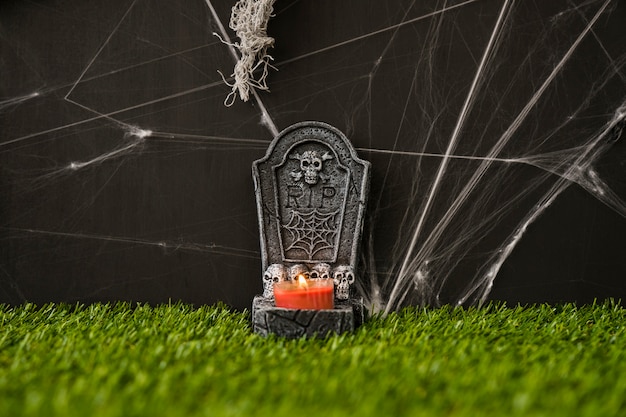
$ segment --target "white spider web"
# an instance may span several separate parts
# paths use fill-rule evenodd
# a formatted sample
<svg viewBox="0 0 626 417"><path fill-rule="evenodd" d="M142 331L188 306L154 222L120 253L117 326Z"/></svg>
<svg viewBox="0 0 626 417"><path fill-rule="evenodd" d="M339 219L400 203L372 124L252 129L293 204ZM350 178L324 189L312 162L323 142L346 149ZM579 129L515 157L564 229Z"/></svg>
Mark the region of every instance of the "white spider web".
<svg viewBox="0 0 626 417"><path fill-rule="evenodd" d="M296 249L304 251L308 260L312 260L319 253L324 250L334 248L337 234L337 224L336 220L340 210L328 213L322 213L317 210L313 210L305 213L292 210L289 222L282 227L289 233L291 244L285 249L285 256L289 252Z"/></svg>
<svg viewBox="0 0 626 417"><path fill-rule="evenodd" d="M229 71L237 57L237 50L221 43L212 32L233 43L226 25L233 2L136 0L39 2L22 0L4 3L0 15L0 127L0 301L84 301L130 299L159 302L174 298L201 304L221 300L245 309L258 287L258 236L249 167L262 156L277 131L302 120L322 120L345 132L361 156L374 166L365 225L361 276L356 289L373 310L395 311L405 305L477 304L491 298L525 302L619 296L625 293L623 251L626 222L625 142L612 133L626 124L626 43L621 25L626 15L625 3L618 0L565 0L541 1L431 0L278 2L270 29L276 40L276 68L268 81L272 93L252 91L254 101L225 108L223 102L229 91L216 70Z"/></svg>

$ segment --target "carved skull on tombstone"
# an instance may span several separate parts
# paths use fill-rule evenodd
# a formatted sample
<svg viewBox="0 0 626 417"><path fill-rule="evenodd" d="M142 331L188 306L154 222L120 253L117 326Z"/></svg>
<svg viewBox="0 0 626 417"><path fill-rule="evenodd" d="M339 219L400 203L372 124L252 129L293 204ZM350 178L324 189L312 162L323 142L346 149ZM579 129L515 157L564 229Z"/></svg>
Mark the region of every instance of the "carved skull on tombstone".
<svg viewBox="0 0 626 417"><path fill-rule="evenodd" d="M327 279L331 278L332 272L331 266L326 263L318 263L313 265L311 269L310 275L310 279Z"/></svg>
<svg viewBox="0 0 626 417"><path fill-rule="evenodd" d="M334 158L327 152L320 156L319 152L308 150L301 155L297 153L290 155L290 159L296 159L300 161L300 171L295 171L290 174L297 182L304 177L305 182L310 185L315 185L318 181L318 177L326 182L327 176L321 172L323 168L324 161Z"/></svg>
<svg viewBox="0 0 626 417"><path fill-rule="evenodd" d="M349 299L350 295L350 286L354 283L355 279L354 273L352 267L348 265L340 265L335 268L333 272L333 276L335 287L335 295L336 299L341 300L345 300Z"/></svg>
<svg viewBox="0 0 626 417"><path fill-rule="evenodd" d="M285 281L289 280L288 270L284 265L280 264L270 264L264 274L263 279L263 286L264 288L263 297L269 299L273 299L274 297L273 287L274 283Z"/></svg>

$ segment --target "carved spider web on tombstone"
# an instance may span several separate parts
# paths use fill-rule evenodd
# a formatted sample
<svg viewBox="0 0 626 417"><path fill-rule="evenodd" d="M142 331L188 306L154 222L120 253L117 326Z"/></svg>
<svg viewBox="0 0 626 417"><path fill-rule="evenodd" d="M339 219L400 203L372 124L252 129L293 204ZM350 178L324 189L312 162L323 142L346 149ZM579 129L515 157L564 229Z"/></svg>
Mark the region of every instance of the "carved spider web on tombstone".
<svg viewBox="0 0 626 417"><path fill-rule="evenodd" d="M286 248L285 252L295 249L301 250L305 252L309 260L312 260L315 255L321 251L327 249L332 249L337 232L336 218L340 210L328 213L322 213L317 210L305 213L292 210L289 222L282 227L289 232L292 243Z"/></svg>

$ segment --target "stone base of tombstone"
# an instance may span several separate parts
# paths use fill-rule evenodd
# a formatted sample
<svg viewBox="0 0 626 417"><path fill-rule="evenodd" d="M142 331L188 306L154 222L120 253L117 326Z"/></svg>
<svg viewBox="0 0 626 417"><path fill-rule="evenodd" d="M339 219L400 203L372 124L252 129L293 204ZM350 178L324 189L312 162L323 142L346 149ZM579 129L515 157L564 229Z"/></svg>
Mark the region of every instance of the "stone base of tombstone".
<svg viewBox="0 0 626 417"><path fill-rule="evenodd" d="M331 310L299 310L276 307L273 300L269 300L261 296L256 296L253 301L252 314L252 323L254 332L263 336L274 334L281 337L291 338L310 337L324 337L330 334L340 334L353 331L365 321L365 309L361 299L353 299L345 301L335 301L335 308Z"/></svg>

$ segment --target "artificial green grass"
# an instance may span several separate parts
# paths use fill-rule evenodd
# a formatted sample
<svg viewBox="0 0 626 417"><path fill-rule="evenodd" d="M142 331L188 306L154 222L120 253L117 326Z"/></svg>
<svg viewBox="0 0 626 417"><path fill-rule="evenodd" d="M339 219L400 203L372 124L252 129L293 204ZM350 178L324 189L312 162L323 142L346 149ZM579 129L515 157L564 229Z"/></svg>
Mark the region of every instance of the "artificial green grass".
<svg viewBox="0 0 626 417"><path fill-rule="evenodd" d="M355 333L318 340L286 340L275 337L263 338L251 333L248 314L233 312L222 306L195 308L182 304L153 307L127 304L79 306L58 305L9 307L0 305L0 416L339 416L475 416L479 415L558 416L601 416L626 415L626 312L618 303L608 302L598 305L579 307L571 305L509 308L501 304L478 308L407 309L385 317L373 317Z"/></svg>

